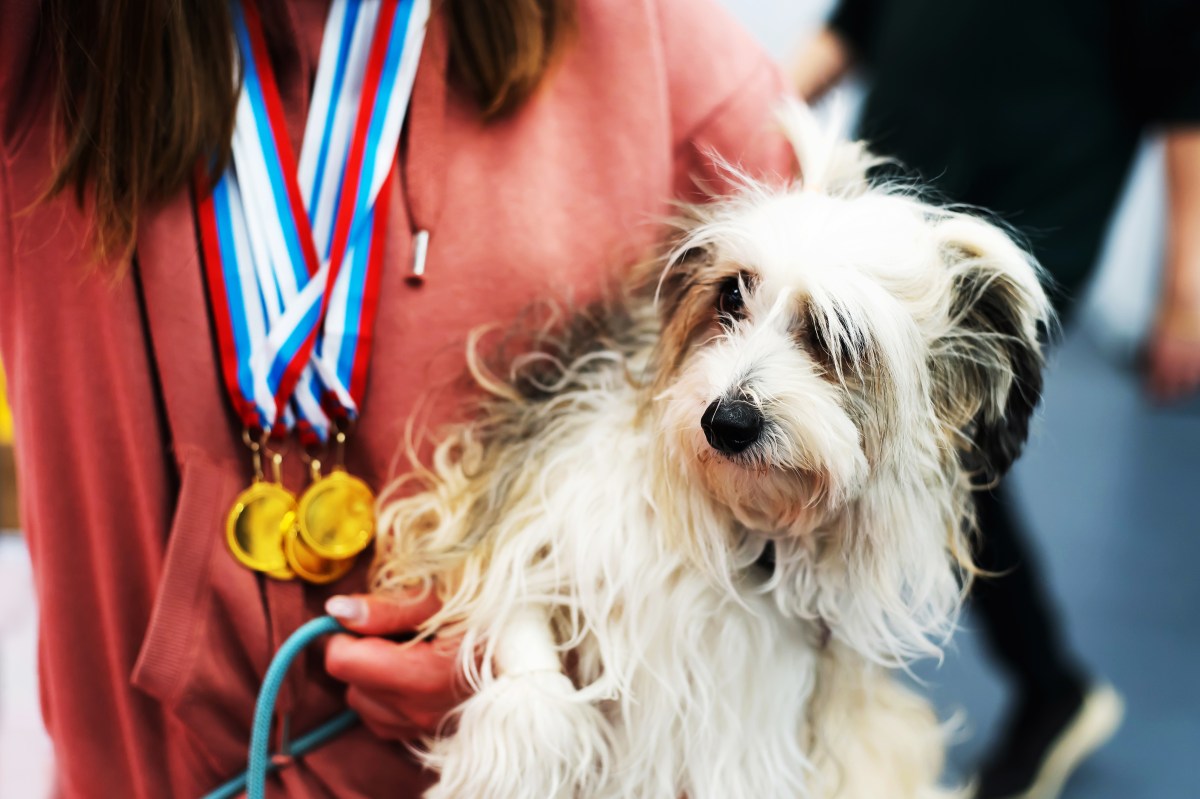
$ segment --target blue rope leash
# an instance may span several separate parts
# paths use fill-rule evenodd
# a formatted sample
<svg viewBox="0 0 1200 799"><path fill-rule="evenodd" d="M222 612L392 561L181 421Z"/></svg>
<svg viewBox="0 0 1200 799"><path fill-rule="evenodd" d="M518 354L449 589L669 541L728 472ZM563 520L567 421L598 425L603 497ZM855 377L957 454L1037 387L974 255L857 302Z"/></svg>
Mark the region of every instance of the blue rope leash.
<svg viewBox="0 0 1200 799"><path fill-rule="evenodd" d="M268 750L270 731L278 694L291 663L302 650L319 637L345 630L337 620L330 616L323 616L306 623L288 638L272 660L265 677L255 707L247 771L205 795L202 799L231 799L246 790L248 799L264 799L267 774L278 769L280 765L273 761ZM291 757L298 757L322 746L354 725L358 720L357 713L347 710L293 741L282 754Z"/></svg>

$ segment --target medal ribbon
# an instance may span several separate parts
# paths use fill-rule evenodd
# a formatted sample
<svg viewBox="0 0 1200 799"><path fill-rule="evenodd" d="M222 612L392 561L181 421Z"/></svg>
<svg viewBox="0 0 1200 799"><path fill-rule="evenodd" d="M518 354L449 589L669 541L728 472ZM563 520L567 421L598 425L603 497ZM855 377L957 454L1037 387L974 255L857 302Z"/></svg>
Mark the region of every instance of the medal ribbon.
<svg viewBox="0 0 1200 799"><path fill-rule="evenodd" d="M399 138L413 85L429 12L429 0L333 0L326 26L301 155L297 162L287 134L280 95L269 61L261 20L252 1L234 5L234 26L244 77L238 104L232 162L209 195L197 197L206 270L226 386L245 425L282 433L294 425L308 442L327 438L330 425L326 407L339 417L355 418L362 400L378 301L389 193L381 190L396 167Z"/></svg>

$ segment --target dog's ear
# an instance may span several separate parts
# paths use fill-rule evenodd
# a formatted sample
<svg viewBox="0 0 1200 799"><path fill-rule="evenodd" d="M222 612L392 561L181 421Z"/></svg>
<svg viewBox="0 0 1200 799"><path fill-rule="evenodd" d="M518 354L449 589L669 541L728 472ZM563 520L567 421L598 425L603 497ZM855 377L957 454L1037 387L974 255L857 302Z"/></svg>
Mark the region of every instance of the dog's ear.
<svg viewBox="0 0 1200 799"><path fill-rule="evenodd" d="M700 331L712 316L712 309L704 282L706 268L712 265L713 255L705 245L691 246L685 236L664 260L655 295L657 310L661 323L661 332L657 347L657 367L656 390L663 388L682 362Z"/></svg>
<svg viewBox="0 0 1200 799"><path fill-rule="evenodd" d="M660 263L655 295L657 307L664 324L677 315L681 305L690 290L695 286L700 270L711 263L712 255L704 245L689 245L684 236L677 245L664 257Z"/></svg>
<svg viewBox="0 0 1200 799"><path fill-rule="evenodd" d="M976 218L955 214L936 223L935 233L942 258L950 273L949 327L932 348L936 400L941 419L963 435L962 460L964 467L988 481L1001 477L1020 454L1028 435L1031 416L1040 399L1043 382L1042 338L1052 327L1052 313L1033 261L1002 229Z"/></svg>

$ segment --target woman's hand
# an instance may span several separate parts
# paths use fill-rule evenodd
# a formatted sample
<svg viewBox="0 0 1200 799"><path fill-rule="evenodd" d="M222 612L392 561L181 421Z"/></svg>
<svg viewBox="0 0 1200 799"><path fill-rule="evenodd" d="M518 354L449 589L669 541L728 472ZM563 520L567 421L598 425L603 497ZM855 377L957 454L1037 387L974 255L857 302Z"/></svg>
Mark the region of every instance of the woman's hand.
<svg viewBox="0 0 1200 799"><path fill-rule="evenodd" d="M335 596L326 603L326 610L349 629L364 636L337 635L331 639L326 650L326 669L331 676L348 684L346 697L349 707L358 712L367 728L380 738L404 741L435 733L441 721L464 698L457 677L458 642L438 640L409 644L400 644L382 637L412 632L440 607L436 596L421 598L415 594L410 602L368 595Z"/></svg>
<svg viewBox="0 0 1200 799"><path fill-rule="evenodd" d="M1153 332L1147 347L1147 389L1154 398L1164 402L1178 399L1200 388L1200 297L1185 301L1177 297L1165 302L1160 310Z"/></svg>

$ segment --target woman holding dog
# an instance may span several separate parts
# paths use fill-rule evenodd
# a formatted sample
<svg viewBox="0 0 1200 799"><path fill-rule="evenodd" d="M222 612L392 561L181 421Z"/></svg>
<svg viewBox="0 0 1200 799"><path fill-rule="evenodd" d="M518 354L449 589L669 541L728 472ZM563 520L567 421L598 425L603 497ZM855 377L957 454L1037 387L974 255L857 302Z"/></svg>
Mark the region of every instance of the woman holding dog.
<svg viewBox="0 0 1200 799"><path fill-rule="evenodd" d="M337 637L285 684L280 705L292 735L302 734L349 703L365 724L280 773L275 788L292 797L418 796L426 781L403 744L433 729L456 700L452 654L431 644L403 649L388 637L410 631L432 607L383 603L363 596L368 556L263 564L243 539L236 502L248 492L301 491L340 474L345 491L386 485L419 399L439 390L423 419L430 430L453 416L468 330L508 319L539 296L588 298L611 271L656 244L672 198L696 200L721 183L710 152L761 175L786 175L794 165L770 118L785 83L758 47L715 7L692 0L501 0L436 2L421 25L421 3L376 3L400 33L373 57L374 37L332 36L333 14L359 12L330 0L136 1L9 0L0 23L0 350L10 378L24 517L40 605L40 673L44 718L56 746L61 796L197 797L242 769L255 695L272 652L297 626L328 608L364 638ZM332 260L362 266L366 289L322 301L360 326L348 345L353 369L338 392L340 363L287 360L285 401L244 389L243 337L289 319L285 308L246 302L240 277L271 281L284 300L318 274L322 223ZM344 179L363 186L364 208L315 212L331 183L305 147L332 120L368 138L344 151ZM341 102L337 64L353 62L358 46L372 91L391 89L358 127L356 111L311 113L319 98ZM299 275L246 273L280 246L295 248ZM324 358L336 341L296 322L303 343ZM329 82L322 78L327 48L338 55ZM255 137L237 120L258 113ZM238 108L238 80L245 81L247 108ZM341 16L338 31L360 30Z"/></svg>
<svg viewBox="0 0 1200 799"><path fill-rule="evenodd" d="M827 26L802 52L793 77L803 97L815 101L855 63L867 67L870 86L859 133L880 153L927 179L948 199L992 210L1024 232L1050 278L1061 318L1069 319L1074 301L1088 281L1141 134L1151 124L1166 128L1170 212L1167 257L1159 311L1147 349L1147 390L1160 401L1174 400L1200 388L1200 62L1200 10L1190 0L1161 0L1099 4L1088 2L908 2L904 0L842 0ZM977 498L981 543L978 565L1003 576L976 581L973 594L987 642L1017 690L1007 728L980 774L977 799L1052 798L1077 764L1111 736L1119 722L1121 708L1112 690L1092 683L1062 635L1006 486Z"/></svg>

